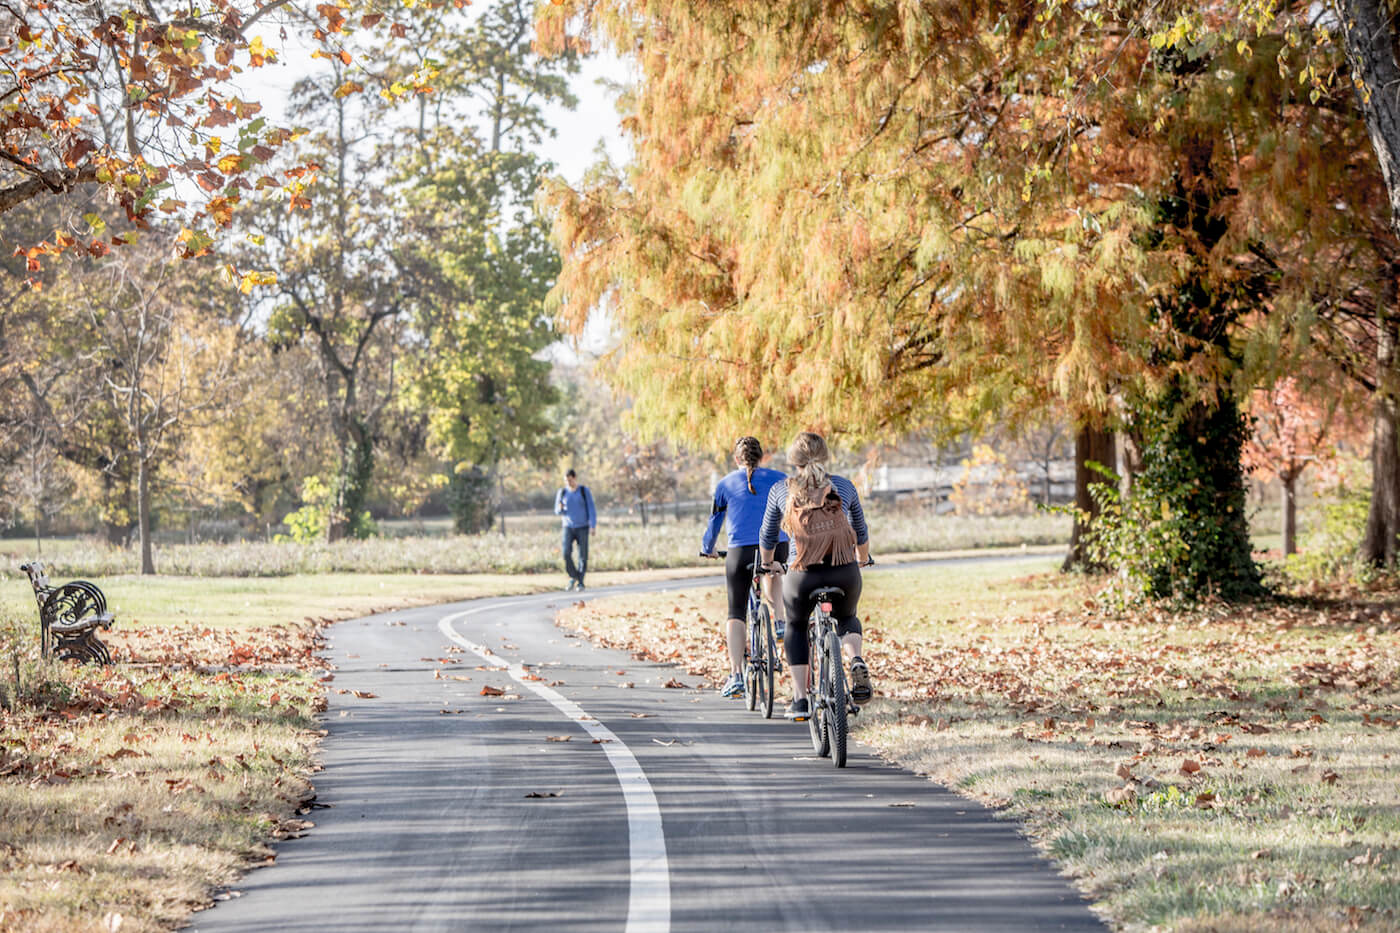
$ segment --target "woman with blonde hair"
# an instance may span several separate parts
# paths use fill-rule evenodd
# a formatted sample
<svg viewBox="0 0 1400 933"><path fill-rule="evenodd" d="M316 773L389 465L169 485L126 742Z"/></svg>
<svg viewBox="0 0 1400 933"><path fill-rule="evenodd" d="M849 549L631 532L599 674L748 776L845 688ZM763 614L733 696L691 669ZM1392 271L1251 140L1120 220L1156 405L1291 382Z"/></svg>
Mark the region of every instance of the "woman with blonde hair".
<svg viewBox="0 0 1400 933"><path fill-rule="evenodd" d="M850 656L850 698L859 705L868 702L872 695L870 672L861 656L862 630L857 611L861 587L860 565L869 563L869 536L857 490L847 478L827 472L829 452L823 437L811 432L799 432L787 451L790 476L770 490L760 534L760 553L765 569L771 568L781 532L786 532L790 540L791 560L783 589L788 628L785 646L795 696L785 715L801 722L811 715L807 687L810 660L807 627L816 602L812 594L822 587L839 587L845 594L833 602L832 611L845 654Z"/></svg>
<svg viewBox="0 0 1400 933"><path fill-rule="evenodd" d="M712 513L701 543L701 556L716 557L715 546L721 525L728 525L728 548L726 556L726 578L728 594L728 611L726 638L731 674L721 689L721 696L741 698L744 694L742 670L745 644L745 619L754 567L757 562L760 527L771 487L785 478L784 473L761 467L763 449L757 437L745 436L736 441L732 455L737 469L727 475L716 485ZM778 640L783 638L784 617L775 575L764 577L764 594L772 608ZM785 534L776 544L780 560L785 559L787 542Z"/></svg>

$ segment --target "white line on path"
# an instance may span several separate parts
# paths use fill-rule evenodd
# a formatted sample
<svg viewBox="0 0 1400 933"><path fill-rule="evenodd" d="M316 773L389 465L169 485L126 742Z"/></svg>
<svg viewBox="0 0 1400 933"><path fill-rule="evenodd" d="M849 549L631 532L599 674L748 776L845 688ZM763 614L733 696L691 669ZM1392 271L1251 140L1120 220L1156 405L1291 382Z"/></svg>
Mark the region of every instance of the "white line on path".
<svg viewBox="0 0 1400 933"><path fill-rule="evenodd" d="M439 628L448 638L493 664L503 665L513 679L549 703L595 738L602 740L601 745L618 778L628 815L630 857L630 892L625 933L668 933L670 919L669 871L665 839L658 803L644 771L628 747L608 728L560 693L538 682L526 679L527 671L518 665L509 663L488 648L463 637L452 627L452 622L477 613L506 607L499 603L449 615L440 620Z"/></svg>

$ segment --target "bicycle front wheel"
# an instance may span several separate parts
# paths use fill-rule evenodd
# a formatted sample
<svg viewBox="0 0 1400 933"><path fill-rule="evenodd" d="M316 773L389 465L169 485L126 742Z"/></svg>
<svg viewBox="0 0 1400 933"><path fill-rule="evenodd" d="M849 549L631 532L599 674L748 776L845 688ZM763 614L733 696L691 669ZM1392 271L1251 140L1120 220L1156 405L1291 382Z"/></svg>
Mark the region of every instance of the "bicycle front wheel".
<svg viewBox="0 0 1400 933"><path fill-rule="evenodd" d="M750 711L756 710L759 700L758 696L764 659L761 645L761 619L751 615L747 623L746 660L744 671L746 708Z"/></svg>
<svg viewBox="0 0 1400 933"><path fill-rule="evenodd" d="M829 633L827 649L830 659L830 675L828 687L829 703L826 710L828 720L827 731L832 751L833 764L838 768L845 768L847 759L848 720L847 695L839 637L834 631Z"/></svg>

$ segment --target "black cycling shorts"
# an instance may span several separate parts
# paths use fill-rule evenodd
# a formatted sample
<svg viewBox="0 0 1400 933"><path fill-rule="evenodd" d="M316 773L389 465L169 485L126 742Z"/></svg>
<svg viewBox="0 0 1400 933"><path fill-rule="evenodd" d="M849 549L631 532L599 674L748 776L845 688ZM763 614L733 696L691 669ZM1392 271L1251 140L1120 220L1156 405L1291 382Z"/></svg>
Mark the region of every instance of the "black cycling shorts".
<svg viewBox="0 0 1400 933"><path fill-rule="evenodd" d="M862 586L862 578L858 563L852 562L836 566L817 565L802 571L789 571L784 580L784 597L787 625L784 642L786 656L790 665L804 665L810 662L808 631L810 617L816 606L816 600L812 594L819 588L832 586L841 588L844 592L842 596L832 601L832 615L837 621L837 633L842 636L862 632L861 623L856 613Z"/></svg>
<svg viewBox="0 0 1400 933"><path fill-rule="evenodd" d="M744 545L728 549L725 566L728 597L728 618L742 620L746 619L748 600L748 594L752 584L754 562L758 559L759 545ZM788 555L788 542L782 541L775 547L774 560L778 562L786 562Z"/></svg>

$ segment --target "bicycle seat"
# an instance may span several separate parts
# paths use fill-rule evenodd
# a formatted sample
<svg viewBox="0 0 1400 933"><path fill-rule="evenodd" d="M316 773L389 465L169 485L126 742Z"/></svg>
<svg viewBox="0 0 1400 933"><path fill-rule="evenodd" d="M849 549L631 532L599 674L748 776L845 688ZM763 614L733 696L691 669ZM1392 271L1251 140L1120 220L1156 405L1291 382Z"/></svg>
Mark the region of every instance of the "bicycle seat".
<svg viewBox="0 0 1400 933"><path fill-rule="evenodd" d="M830 601L845 595L844 589L837 587L823 587L818 589L812 594L812 598L818 601Z"/></svg>

